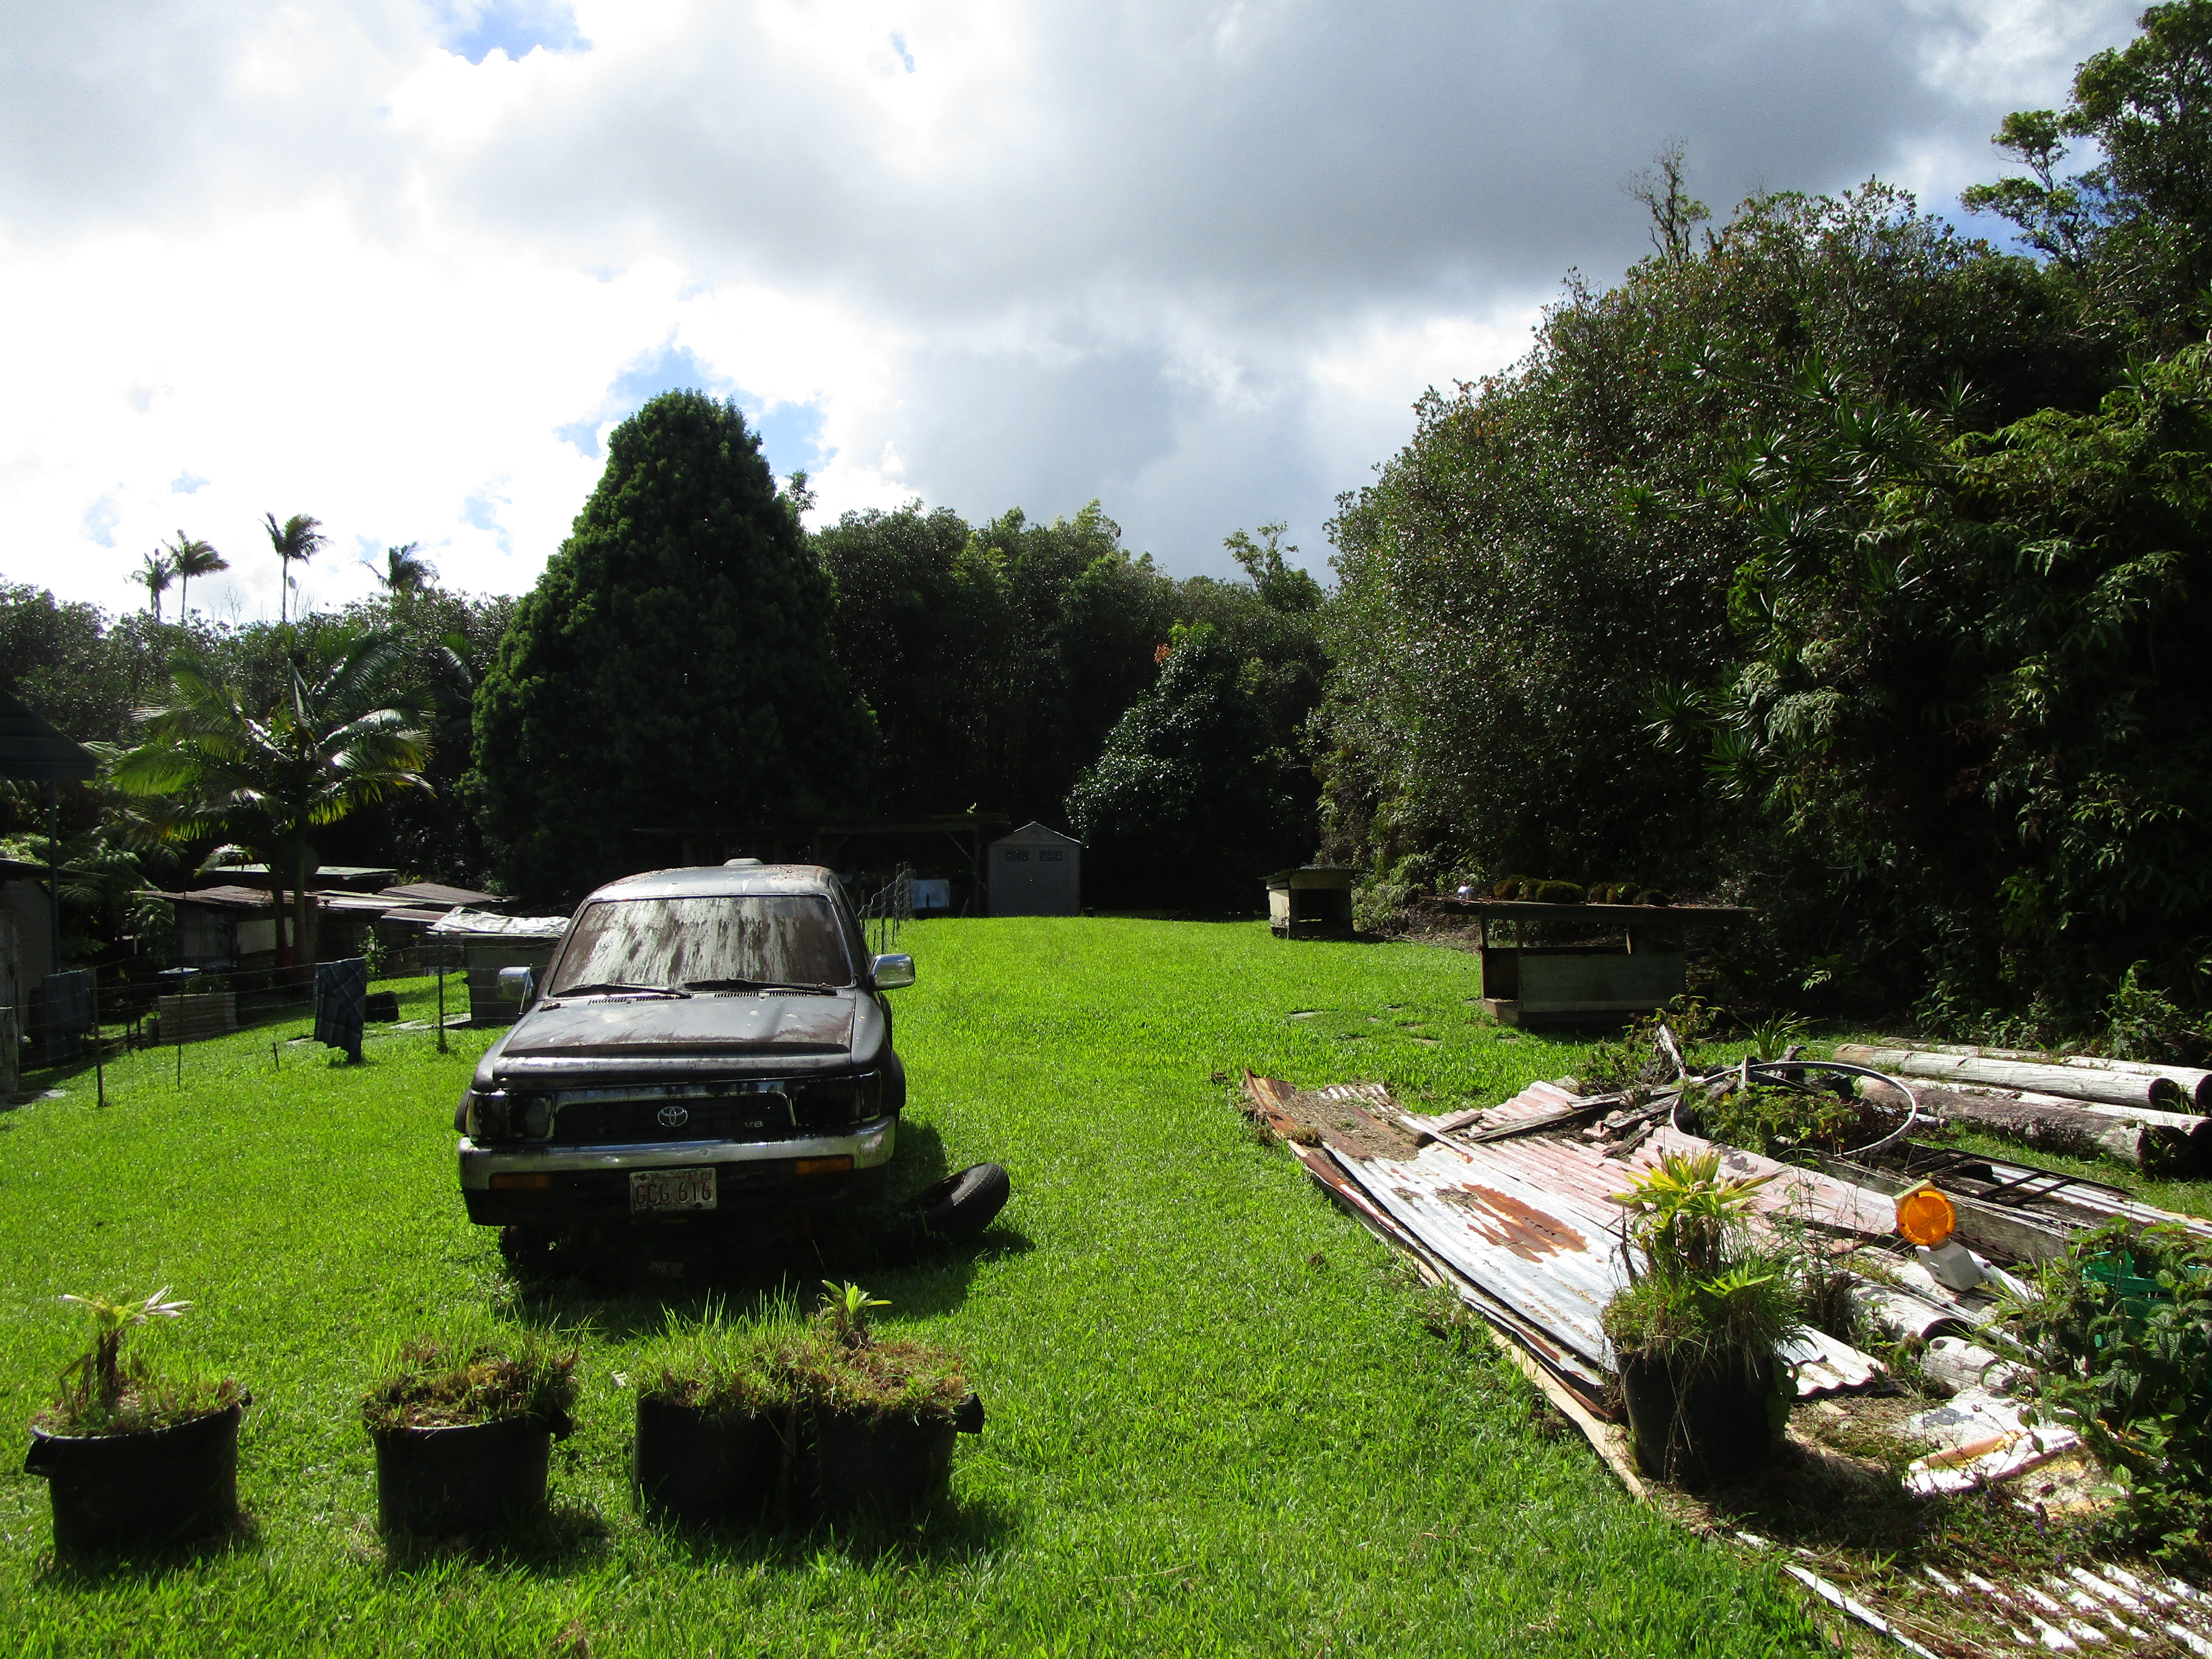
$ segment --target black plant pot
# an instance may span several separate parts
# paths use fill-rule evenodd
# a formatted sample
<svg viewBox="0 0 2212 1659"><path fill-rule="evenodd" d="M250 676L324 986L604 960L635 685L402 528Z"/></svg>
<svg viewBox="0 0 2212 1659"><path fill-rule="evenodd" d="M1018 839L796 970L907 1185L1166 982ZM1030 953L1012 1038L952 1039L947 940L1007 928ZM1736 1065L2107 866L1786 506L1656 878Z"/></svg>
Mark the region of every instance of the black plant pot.
<svg viewBox="0 0 2212 1659"><path fill-rule="evenodd" d="M57 1436L34 1427L24 1469L48 1480L57 1549L64 1553L114 1551L177 1543L224 1531L237 1522L236 1481L239 1431L245 1403L241 1402L170 1427L106 1436Z"/></svg>
<svg viewBox="0 0 2212 1659"><path fill-rule="evenodd" d="M783 1438L775 1424L763 1417L709 1414L690 1405L639 1397L632 1470L643 1505L680 1520L698 1524L745 1524L761 1520L775 1494L784 1467Z"/></svg>
<svg viewBox="0 0 2212 1659"><path fill-rule="evenodd" d="M387 1536L410 1533L428 1536L478 1533L542 1512L545 1501L553 1426L537 1418L519 1418L448 1427L388 1429L371 1432L376 1455L380 1528Z"/></svg>
<svg viewBox="0 0 2212 1659"><path fill-rule="evenodd" d="M891 1520L912 1519L947 1485L956 1434L981 1432L983 1419L981 1400L971 1394L950 1421L918 1422L893 1416L877 1420L837 1413L824 1413L816 1418L807 1483L817 1512L825 1516L870 1513Z"/></svg>
<svg viewBox="0 0 2212 1659"><path fill-rule="evenodd" d="M1646 1354L1623 1358L1620 1380L1638 1464L1646 1472L1689 1487L1729 1484L1750 1479L1762 1471L1771 1458L1774 1435L1767 1405L1775 1384L1772 1358L1750 1369L1730 1364L1683 1376L1662 1357Z"/></svg>

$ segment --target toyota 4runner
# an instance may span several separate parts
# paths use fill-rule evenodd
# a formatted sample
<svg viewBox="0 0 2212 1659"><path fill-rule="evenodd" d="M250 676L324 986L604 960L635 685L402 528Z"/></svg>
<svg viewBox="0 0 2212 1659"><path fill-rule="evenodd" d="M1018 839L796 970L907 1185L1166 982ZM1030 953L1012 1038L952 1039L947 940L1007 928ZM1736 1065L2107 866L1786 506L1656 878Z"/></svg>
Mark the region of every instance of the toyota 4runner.
<svg viewBox="0 0 2212 1659"><path fill-rule="evenodd" d="M522 1016L480 1060L456 1113L460 1186L472 1222L507 1228L510 1251L641 1224L718 1227L769 1221L846 1201L879 1180L892 1155L906 1088L884 991L913 982L911 957L867 954L864 933L836 878L820 867L738 860L722 866L647 872L601 886L579 908L538 986L523 969L505 970L503 988L525 999Z"/></svg>

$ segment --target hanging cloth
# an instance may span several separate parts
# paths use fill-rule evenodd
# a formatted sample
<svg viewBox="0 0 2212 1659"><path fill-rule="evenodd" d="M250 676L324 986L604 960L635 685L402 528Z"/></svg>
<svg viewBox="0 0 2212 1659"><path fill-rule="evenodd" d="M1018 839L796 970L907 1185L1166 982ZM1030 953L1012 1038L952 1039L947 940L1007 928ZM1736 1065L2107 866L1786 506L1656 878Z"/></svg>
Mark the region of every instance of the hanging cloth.
<svg viewBox="0 0 2212 1659"><path fill-rule="evenodd" d="M368 981L366 959L358 957L317 963L315 973L315 1009L314 1039L326 1046L344 1049L352 1061L361 1061Z"/></svg>

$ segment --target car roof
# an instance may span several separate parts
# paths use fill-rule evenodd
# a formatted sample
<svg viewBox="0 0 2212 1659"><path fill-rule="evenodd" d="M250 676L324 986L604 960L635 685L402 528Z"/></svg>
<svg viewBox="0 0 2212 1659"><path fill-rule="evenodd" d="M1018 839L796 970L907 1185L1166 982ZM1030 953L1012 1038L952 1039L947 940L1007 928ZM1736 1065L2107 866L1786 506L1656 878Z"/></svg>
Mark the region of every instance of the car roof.
<svg viewBox="0 0 2212 1659"><path fill-rule="evenodd" d="M839 890L835 875L824 866L799 864L769 864L747 860L729 865L679 868L643 872L604 884L591 894L586 902L682 896L817 896L833 898Z"/></svg>

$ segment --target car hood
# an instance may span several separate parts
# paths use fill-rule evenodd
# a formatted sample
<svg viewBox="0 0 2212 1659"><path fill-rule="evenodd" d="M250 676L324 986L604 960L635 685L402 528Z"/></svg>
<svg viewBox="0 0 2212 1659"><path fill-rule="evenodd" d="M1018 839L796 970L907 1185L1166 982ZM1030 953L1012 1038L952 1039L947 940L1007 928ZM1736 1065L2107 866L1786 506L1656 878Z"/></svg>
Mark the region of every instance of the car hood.
<svg viewBox="0 0 2212 1659"><path fill-rule="evenodd" d="M702 1055L763 1053L799 1055L847 1053L851 1048L854 1024L854 994L850 990L827 994L699 995L689 999L613 998L548 1003L525 1014L500 1047L507 1060Z"/></svg>

